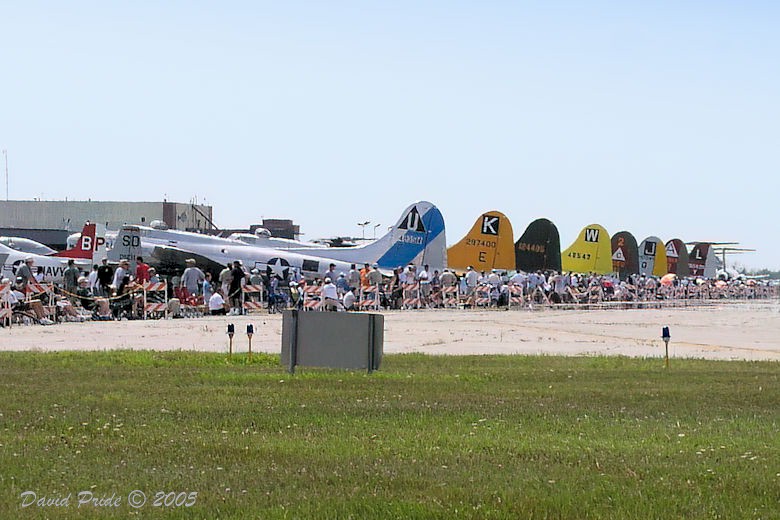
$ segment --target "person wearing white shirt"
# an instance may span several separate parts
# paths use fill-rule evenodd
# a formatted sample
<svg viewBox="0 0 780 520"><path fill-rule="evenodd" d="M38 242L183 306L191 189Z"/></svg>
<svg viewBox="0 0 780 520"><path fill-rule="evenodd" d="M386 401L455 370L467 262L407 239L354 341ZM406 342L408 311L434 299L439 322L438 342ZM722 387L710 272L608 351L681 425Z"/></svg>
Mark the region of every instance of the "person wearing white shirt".
<svg viewBox="0 0 780 520"><path fill-rule="evenodd" d="M112 283L115 289L119 288L125 276L129 274L128 267L129 269L129 261L125 259L121 260L119 265L114 273L114 277Z"/></svg>
<svg viewBox="0 0 780 520"><path fill-rule="evenodd" d="M345 294L343 298L343 305L346 310L352 310L354 307L356 301L356 297L353 290L349 289Z"/></svg>
<svg viewBox="0 0 780 520"><path fill-rule="evenodd" d="M218 288L211 296L208 301L209 311L211 315L226 315L225 303L224 299L221 294Z"/></svg>
<svg viewBox="0 0 780 520"><path fill-rule="evenodd" d="M344 308L338 297L337 287L332 282L330 278L325 278L324 283L321 289L321 306L326 310L343 310Z"/></svg>
<svg viewBox="0 0 780 520"><path fill-rule="evenodd" d="M93 294L98 294L99 285L98 274L98 269L99 265L95 264L90 272L88 276L88 285Z"/></svg>
<svg viewBox="0 0 780 520"><path fill-rule="evenodd" d="M480 275L474 270L472 266L468 266L465 277L467 286L470 293L475 289L479 282Z"/></svg>
<svg viewBox="0 0 780 520"><path fill-rule="evenodd" d="M511 277L509 281L511 284L516 285L525 286L527 279L527 277L524 272L520 271L519 271Z"/></svg>

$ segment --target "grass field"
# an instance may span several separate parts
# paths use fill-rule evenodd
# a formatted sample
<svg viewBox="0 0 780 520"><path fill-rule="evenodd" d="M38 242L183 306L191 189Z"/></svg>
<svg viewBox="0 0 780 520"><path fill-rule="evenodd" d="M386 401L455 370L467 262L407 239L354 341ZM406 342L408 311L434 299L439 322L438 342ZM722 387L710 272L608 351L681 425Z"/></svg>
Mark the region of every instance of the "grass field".
<svg viewBox="0 0 780 520"><path fill-rule="evenodd" d="M659 359L527 357L428 357L420 355L385 356L381 371L374 374L303 369L292 377L279 366L277 356L260 355L247 365L245 358L201 353L106 352L98 353L1 353L0 363L0 518L171 516L199 518L780 518L780 365L769 362L674 361L667 372ZM198 492L191 507L153 506L157 494ZM68 507L21 506L25 490L50 499L70 497ZM117 507L77 506L80 491L121 499ZM128 493L143 490L149 502L137 510L128 504ZM191 500L190 495L167 495L169 502Z"/></svg>

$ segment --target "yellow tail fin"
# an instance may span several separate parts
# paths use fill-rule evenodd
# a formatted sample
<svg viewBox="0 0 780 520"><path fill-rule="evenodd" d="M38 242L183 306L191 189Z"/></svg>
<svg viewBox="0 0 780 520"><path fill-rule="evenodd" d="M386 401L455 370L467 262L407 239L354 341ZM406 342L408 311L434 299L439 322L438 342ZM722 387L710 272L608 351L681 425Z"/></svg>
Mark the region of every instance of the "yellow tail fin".
<svg viewBox="0 0 780 520"><path fill-rule="evenodd" d="M599 274L612 273L611 244L611 239L605 228L597 224L593 224L583 228L575 242L561 254L562 264L562 270L570 272L584 273L593 272Z"/></svg>
<svg viewBox="0 0 780 520"><path fill-rule="evenodd" d="M470 265L477 271L496 269L511 270L515 269L515 258L513 232L510 221L502 212L490 211L480 216L465 237L447 250L448 265L452 270L463 271Z"/></svg>

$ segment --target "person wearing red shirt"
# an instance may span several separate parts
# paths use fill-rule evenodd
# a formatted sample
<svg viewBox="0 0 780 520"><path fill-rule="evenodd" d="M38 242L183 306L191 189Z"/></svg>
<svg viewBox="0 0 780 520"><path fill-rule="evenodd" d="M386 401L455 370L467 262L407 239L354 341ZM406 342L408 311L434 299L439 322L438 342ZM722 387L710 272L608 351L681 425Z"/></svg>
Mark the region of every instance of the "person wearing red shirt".
<svg viewBox="0 0 780 520"><path fill-rule="evenodd" d="M136 267L136 271L135 275L137 283L142 284L150 281L149 268L148 264L144 263L142 257L138 256L136 260L137 262Z"/></svg>

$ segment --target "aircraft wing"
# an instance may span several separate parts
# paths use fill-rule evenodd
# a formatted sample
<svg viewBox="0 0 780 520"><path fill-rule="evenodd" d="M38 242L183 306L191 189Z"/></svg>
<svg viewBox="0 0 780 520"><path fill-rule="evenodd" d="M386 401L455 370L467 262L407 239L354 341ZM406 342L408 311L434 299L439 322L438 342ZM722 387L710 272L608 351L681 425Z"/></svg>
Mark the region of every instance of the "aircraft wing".
<svg viewBox="0 0 780 520"><path fill-rule="evenodd" d="M218 276L219 272L226 266L212 260L204 255L180 248L156 245L152 251L151 256L148 261L150 265L154 266L160 275L168 276L181 273L185 266L185 260L190 258L195 259L198 266L205 271L211 272L213 276Z"/></svg>

